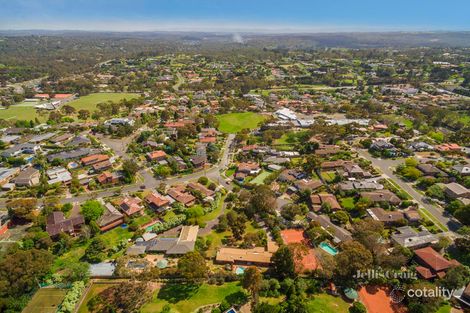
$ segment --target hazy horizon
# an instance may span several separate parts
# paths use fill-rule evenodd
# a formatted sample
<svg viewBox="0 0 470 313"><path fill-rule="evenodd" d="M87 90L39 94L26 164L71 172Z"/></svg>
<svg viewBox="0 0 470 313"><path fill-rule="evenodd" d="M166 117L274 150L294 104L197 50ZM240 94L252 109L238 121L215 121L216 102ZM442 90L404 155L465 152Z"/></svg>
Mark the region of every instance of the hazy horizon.
<svg viewBox="0 0 470 313"><path fill-rule="evenodd" d="M457 0L451 5L444 5L440 0L429 0L425 2L416 0L395 0L392 5L369 0L359 0L355 1L341 0L327 2L315 0L270 1L266 0L251 1L245 0L234 1L218 0L139 0L133 1L117 0L112 2L101 0L80 0L71 2L66 0L12 0L2 4L0 15L0 30L100 31L131 32L145 31L150 32L164 31L187 32L233 32L290 33L357 32L397 32L470 31L470 19L466 16L470 9L470 2L462 0Z"/></svg>

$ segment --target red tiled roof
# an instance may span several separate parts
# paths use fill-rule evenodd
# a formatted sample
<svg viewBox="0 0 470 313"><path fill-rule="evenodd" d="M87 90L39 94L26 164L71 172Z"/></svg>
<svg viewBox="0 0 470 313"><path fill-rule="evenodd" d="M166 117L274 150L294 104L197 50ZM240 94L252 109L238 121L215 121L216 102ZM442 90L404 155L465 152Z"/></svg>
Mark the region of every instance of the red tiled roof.
<svg viewBox="0 0 470 313"><path fill-rule="evenodd" d="M145 197L145 200L149 203L154 205L157 207L161 207L166 205L169 204L169 200L164 198L161 196L154 193L151 193Z"/></svg>
<svg viewBox="0 0 470 313"><path fill-rule="evenodd" d="M146 155L152 160L153 160L161 158L165 158L167 155L164 151L160 150L155 150L157 151L150 152Z"/></svg>
<svg viewBox="0 0 470 313"><path fill-rule="evenodd" d="M452 266L452 263L447 260L440 254L430 247L426 247L416 250L415 249L415 254L423 264L423 265L436 272L442 271L447 269Z"/></svg>

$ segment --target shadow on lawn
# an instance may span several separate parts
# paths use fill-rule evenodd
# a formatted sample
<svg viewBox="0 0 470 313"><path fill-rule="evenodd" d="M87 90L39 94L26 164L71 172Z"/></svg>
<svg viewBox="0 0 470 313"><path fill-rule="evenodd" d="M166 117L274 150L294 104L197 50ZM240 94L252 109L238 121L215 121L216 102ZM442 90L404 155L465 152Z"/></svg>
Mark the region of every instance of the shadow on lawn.
<svg viewBox="0 0 470 313"><path fill-rule="evenodd" d="M242 291L238 291L236 292L226 296L225 299L226 301L232 305L240 305L246 303L248 300L248 298L246 294Z"/></svg>
<svg viewBox="0 0 470 313"><path fill-rule="evenodd" d="M196 293L199 288L199 285L187 284L166 284L158 291L157 298L168 301L168 302L173 304L188 299Z"/></svg>

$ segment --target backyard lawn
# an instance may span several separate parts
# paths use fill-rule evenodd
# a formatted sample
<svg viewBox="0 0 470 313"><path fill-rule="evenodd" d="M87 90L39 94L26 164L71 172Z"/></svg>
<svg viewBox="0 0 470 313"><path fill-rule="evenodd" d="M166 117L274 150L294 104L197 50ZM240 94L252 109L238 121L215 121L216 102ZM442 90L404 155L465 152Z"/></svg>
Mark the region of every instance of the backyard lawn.
<svg viewBox="0 0 470 313"><path fill-rule="evenodd" d="M66 294L66 290L55 288L42 288L37 291L27 306L22 312L25 313L55 313L58 307L62 302Z"/></svg>
<svg viewBox="0 0 470 313"><path fill-rule="evenodd" d="M347 210L354 209L355 207L354 202L354 198L352 197L346 197L348 198L343 198L340 200L341 204L342 207Z"/></svg>
<svg viewBox="0 0 470 313"><path fill-rule="evenodd" d="M324 313L347 313L350 305L346 302L340 297L336 297L326 294L319 294L314 296L313 300L310 300L307 305L309 312Z"/></svg>
<svg viewBox="0 0 470 313"><path fill-rule="evenodd" d="M260 185L264 183L265 178L267 178L271 173L271 172L263 170L252 180L251 181L250 183L257 185Z"/></svg>
<svg viewBox="0 0 470 313"><path fill-rule="evenodd" d="M204 284L198 287L193 285L177 284L169 284L156 291L152 301L144 306L141 310L142 313L147 313L160 312L167 303L172 309L171 313L182 313L193 312L198 308L204 305L219 303L225 299L230 303L243 301L247 297L238 282L231 282L220 286Z"/></svg>
<svg viewBox="0 0 470 313"><path fill-rule="evenodd" d="M241 113L231 113L227 114L217 115L217 119L220 121L219 130L225 133L236 133L246 128L253 129L257 127L259 122L261 122L267 118L260 114L255 113L251 112L245 112Z"/></svg>
<svg viewBox="0 0 470 313"><path fill-rule="evenodd" d="M139 97L139 94L133 93L94 93L89 95L81 97L76 100L69 102L68 105L74 107L77 111L83 109L89 110L91 112L95 111L97 107L97 104L109 101L117 102L123 99L130 99Z"/></svg>
<svg viewBox="0 0 470 313"><path fill-rule="evenodd" d="M79 246L75 246L69 251L65 253L56 259L54 263L53 270L54 272L63 269L65 265L71 262L76 262L80 260L83 256L90 242L88 242ZM121 241L126 240L126 241L132 237L133 233L126 228L126 229L118 227L97 236L105 242L106 248L111 249L118 245Z"/></svg>
<svg viewBox="0 0 470 313"><path fill-rule="evenodd" d="M324 180L329 183L330 183L334 181L336 177L336 173L334 172L322 172L321 175Z"/></svg>

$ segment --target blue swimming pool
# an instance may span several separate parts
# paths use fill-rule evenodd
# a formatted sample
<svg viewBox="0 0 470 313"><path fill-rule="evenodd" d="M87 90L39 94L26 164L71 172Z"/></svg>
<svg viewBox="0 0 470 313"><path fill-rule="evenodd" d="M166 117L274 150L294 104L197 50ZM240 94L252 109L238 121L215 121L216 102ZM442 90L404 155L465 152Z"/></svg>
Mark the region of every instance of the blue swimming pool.
<svg viewBox="0 0 470 313"><path fill-rule="evenodd" d="M238 275L243 275L245 271L245 268L243 267L238 267L235 269L235 273Z"/></svg>
<svg viewBox="0 0 470 313"><path fill-rule="evenodd" d="M336 256L334 255L338 254L338 250L333 247L327 243L325 242L321 242L319 246L326 252L333 256Z"/></svg>

